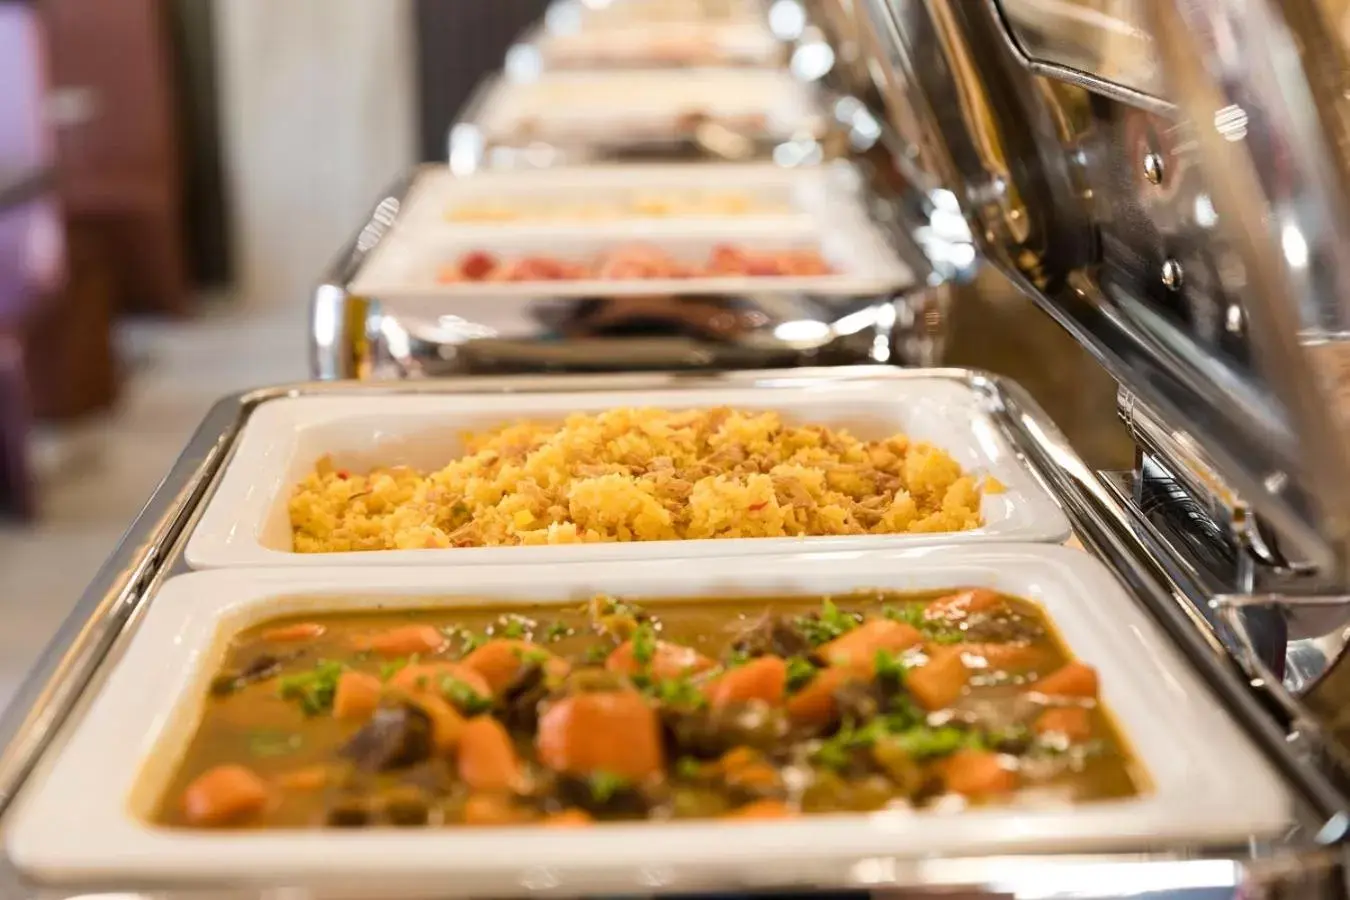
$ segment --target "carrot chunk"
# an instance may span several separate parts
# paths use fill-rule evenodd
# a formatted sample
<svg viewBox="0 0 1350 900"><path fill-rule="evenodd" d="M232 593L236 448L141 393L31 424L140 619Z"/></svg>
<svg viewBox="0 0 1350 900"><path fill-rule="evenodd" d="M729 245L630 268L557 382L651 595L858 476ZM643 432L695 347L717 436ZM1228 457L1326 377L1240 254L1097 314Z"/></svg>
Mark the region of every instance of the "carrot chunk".
<svg viewBox="0 0 1350 900"><path fill-rule="evenodd" d="M202 826L217 826L233 824L261 811L267 804L270 796L266 784L251 769L238 765L221 765L206 772L191 782L185 790L182 800L184 815L191 824Z"/></svg>
<svg viewBox="0 0 1350 900"><path fill-rule="evenodd" d="M1090 712L1085 707L1055 707L1044 711L1038 716L1033 725L1033 730L1039 735L1062 735L1073 743L1080 743L1090 739L1092 732Z"/></svg>
<svg viewBox="0 0 1350 900"><path fill-rule="evenodd" d="M1017 788L1018 780L1016 772L1005 766L1001 756L993 752L969 749L958 750L944 761L941 767L944 782L948 790L970 797L980 797L1008 793Z"/></svg>
<svg viewBox="0 0 1350 900"><path fill-rule="evenodd" d="M743 821L783 819L794 817L794 812L784 802L775 800L760 800L738 808L727 814L724 818Z"/></svg>
<svg viewBox="0 0 1350 900"><path fill-rule="evenodd" d="M409 625L390 629L360 638L357 642L357 650L370 651L386 657L397 657L433 653L443 648L449 641L437 628L427 625Z"/></svg>
<svg viewBox="0 0 1350 900"><path fill-rule="evenodd" d="M634 675L644 671L659 679L671 679L708 670L715 665L714 661L692 648L671 642L655 641L651 651L651 658L645 665L635 655L633 642L629 639L617 647L608 657L605 664L606 669L619 674Z"/></svg>
<svg viewBox="0 0 1350 900"><path fill-rule="evenodd" d="M425 713L431 721L433 747L439 756L449 756L458 748L467 722L463 715L452 705L434 693L424 692L411 696L410 701Z"/></svg>
<svg viewBox="0 0 1350 900"><path fill-rule="evenodd" d="M263 631L261 635L263 640L271 642L298 642L316 639L324 634L327 629L320 623L304 622L270 628Z"/></svg>
<svg viewBox="0 0 1350 900"><path fill-rule="evenodd" d="M1029 690L1048 696L1096 698L1098 693L1098 677L1094 668L1078 661L1072 661L1054 672L1040 679L1031 685Z"/></svg>
<svg viewBox="0 0 1350 900"><path fill-rule="evenodd" d="M782 658L775 656L764 656L755 659L716 678L706 687L706 696L713 707L718 708L737 703L760 701L772 705L782 704L786 692L787 664Z"/></svg>
<svg viewBox="0 0 1350 900"><path fill-rule="evenodd" d="M821 646L818 652L830 665L847 667L871 675L874 670L878 651L899 652L923 643L923 635L911 625L886 619L876 619L866 623Z"/></svg>
<svg viewBox="0 0 1350 900"><path fill-rule="evenodd" d="M987 589L971 589L934 600L925 608L924 617L929 620L960 621L975 613L985 613L998 611L1006 605L1004 600L995 592Z"/></svg>
<svg viewBox="0 0 1350 900"><path fill-rule="evenodd" d="M526 664L537 659L549 673L557 677L565 677L570 667L567 661L528 641L507 639L498 639L487 642L464 657L463 664L479 673L487 683L494 694L499 693L506 688Z"/></svg>
<svg viewBox="0 0 1350 900"><path fill-rule="evenodd" d="M333 700L333 716L341 720L367 719L373 714L379 703L382 690L382 685L379 679L373 675L349 670L342 673L337 682Z"/></svg>
<svg viewBox="0 0 1350 900"><path fill-rule="evenodd" d="M593 819L589 814L582 810L574 808L570 808L546 817L542 823L545 828L570 829L588 827L593 824Z"/></svg>
<svg viewBox="0 0 1350 900"><path fill-rule="evenodd" d="M566 697L551 705L540 718L536 741L539 760L553 770L582 776L603 772L638 782L664 771L664 754L657 715L640 694L632 691L616 691L578 694Z"/></svg>
<svg viewBox="0 0 1350 900"><path fill-rule="evenodd" d="M969 673L959 648L949 646L929 648L929 661L924 665L911 670L907 674L905 684L911 694L925 710L933 711L945 708L957 700L968 681Z"/></svg>
<svg viewBox="0 0 1350 900"><path fill-rule="evenodd" d="M408 665L403 668L390 679L391 686L409 693L426 692L439 692L448 678L462 683L472 692L486 699L492 697L492 691L488 683L478 671L460 663L446 661Z"/></svg>
<svg viewBox="0 0 1350 900"><path fill-rule="evenodd" d="M846 683L856 678L857 674L847 668L833 667L822 670L805 687L787 699L786 708L790 718L798 724L815 727L827 724L836 718L838 710L834 696L836 691Z"/></svg>
<svg viewBox="0 0 1350 900"><path fill-rule="evenodd" d="M461 779L473 790L489 792L517 791L521 784L521 767L509 735L501 724L489 716L479 716L466 721L460 735L458 753L458 772Z"/></svg>

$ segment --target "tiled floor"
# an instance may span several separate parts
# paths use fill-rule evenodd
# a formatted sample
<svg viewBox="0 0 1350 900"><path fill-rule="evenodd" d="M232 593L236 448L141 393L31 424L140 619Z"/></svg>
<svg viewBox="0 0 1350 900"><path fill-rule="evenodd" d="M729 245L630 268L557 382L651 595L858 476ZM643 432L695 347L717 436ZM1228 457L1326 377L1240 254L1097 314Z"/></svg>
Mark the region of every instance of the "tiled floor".
<svg viewBox="0 0 1350 900"><path fill-rule="evenodd" d="M47 475L42 490L43 509L39 524L28 529L0 524L0 705L5 707L22 677L163 475L211 404L223 394L248 387L305 378L304 310L298 306L290 309L240 308L220 299L194 322L173 324L137 324L125 332L130 375L117 413L62 436L59 468Z"/></svg>

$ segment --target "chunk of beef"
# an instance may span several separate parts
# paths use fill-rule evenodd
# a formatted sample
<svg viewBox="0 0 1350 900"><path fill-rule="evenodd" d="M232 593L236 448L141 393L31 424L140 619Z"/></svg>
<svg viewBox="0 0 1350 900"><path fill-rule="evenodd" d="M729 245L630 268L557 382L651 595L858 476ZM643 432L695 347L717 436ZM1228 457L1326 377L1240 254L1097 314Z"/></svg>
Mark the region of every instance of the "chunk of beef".
<svg viewBox="0 0 1350 900"><path fill-rule="evenodd" d="M781 616L766 612L747 626L736 638L733 647L737 652L751 656L774 655L784 658L811 654L812 646L810 640L787 619Z"/></svg>
<svg viewBox="0 0 1350 900"><path fill-rule="evenodd" d="M545 669L537 663L531 663L520 668L513 679L503 690L497 701L498 717L509 730L516 733L531 734L537 730L540 704L550 695Z"/></svg>
<svg viewBox="0 0 1350 900"><path fill-rule="evenodd" d="M341 756L352 761L357 769L367 772L375 772L407 767L428 759L433 751L431 719L420 709L408 702L379 707L368 723L362 727L340 751Z"/></svg>
<svg viewBox="0 0 1350 900"><path fill-rule="evenodd" d="M691 756L701 759L714 759L737 747L750 747L769 754L788 736L789 724L781 709L757 702L729 705L715 709L710 708L690 709L662 708L663 727L670 757Z"/></svg>
<svg viewBox="0 0 1350 900"><path fill-rule="evenodd" d="M833 695L840 720L858 723L869 722L886 709L888 699L880 683L876 682L850 681L838 688Z"/></svg>
<svg viewBox="0 0 1350 900"><path fill-rule="evenodd" d="M961 627L964 639L971 642L1010 643L1021 641L1035 641L1044 637L1044 628L1033 619L1021 616L1006 607L997 610L976 612L968 616Z"/></svg>
<svg viewBox="0 0 1350 900"><path fill-rule="evenodd" d="M218 696L229 695L241 689L249 684L265 680L279 674L286 659L277 655L264 653L256 657L241 669L222 673L213 678L210 688L212 694Z"/></svg>

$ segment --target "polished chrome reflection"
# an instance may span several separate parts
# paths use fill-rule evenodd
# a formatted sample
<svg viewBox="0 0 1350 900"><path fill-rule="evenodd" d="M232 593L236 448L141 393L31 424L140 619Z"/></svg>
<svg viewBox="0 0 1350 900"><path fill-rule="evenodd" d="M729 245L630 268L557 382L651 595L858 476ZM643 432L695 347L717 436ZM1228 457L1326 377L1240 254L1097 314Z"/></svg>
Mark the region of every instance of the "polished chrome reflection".
<svg viewBox="0 0 1350 900"><path fill-rule="evenodd" d="M1327 711L1350 704L1350 676L1337 686L1350 604L1326 600L1314 616L1298 600L1341 597L1350 590L1350 448L1341 419L1350 411L1350 71L1344 48L1346 3L1328 0L855 0L860 39L886 118L916 151L906 164L955 198L983 255L1090 349L1129 393L1127 416L1139 446L1139 465L1120 492L1177 588L1176 599L1190 623L1286 695L1304 723L1320 718L1342 737ZM1215 595L1288 597L1223 621L1210 602Z"/></svg>
<svg viewBox="0 0 1350 900"><path fill-rule="evenodd" d="M1016 40L1031 61L1051 67L1076 71L1104 83L1105 87L1116 86L1160 98L1166 94L1161 66L1157 58L1148 22L1149 6L1160 0L999 0L1003 13Z"/></svg>

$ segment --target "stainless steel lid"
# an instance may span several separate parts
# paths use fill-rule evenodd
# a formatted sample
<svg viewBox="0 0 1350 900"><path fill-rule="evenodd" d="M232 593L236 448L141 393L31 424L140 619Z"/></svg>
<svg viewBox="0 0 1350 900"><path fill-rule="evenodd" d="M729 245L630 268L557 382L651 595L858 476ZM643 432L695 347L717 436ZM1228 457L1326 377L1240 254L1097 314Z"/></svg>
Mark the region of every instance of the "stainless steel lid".
<svg viewBox="0 0 1350 900"><path fill-rule="evenodd" d="M1350 375L1350 135L1340 2L1310 0L855 0L874 54L873 67L891 117L914 131L925 162L956 194L989 258L1093 352L1174 445L1196 447L1203 471L1259 519L1276 561L1256 588L1305 593L1350 589L1350 448L1343 425Z"/></svg>

